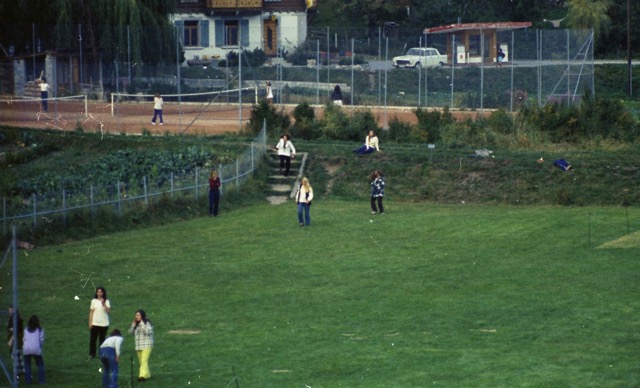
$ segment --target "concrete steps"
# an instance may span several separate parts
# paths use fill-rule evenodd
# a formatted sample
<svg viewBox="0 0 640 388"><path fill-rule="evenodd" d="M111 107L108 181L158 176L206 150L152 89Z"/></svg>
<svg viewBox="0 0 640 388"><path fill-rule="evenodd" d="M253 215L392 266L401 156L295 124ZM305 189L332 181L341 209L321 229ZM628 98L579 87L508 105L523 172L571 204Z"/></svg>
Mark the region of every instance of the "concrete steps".
<svg viewBox="0 0 640 388"><path fill-rule="evenodd" d="M291 160L291 167L288 176L284 176L283 172L280 171L278 155L275 153L270 155L269 160L271 174L268 178L269 187L266 198L271 204L276 205L286 202L290 198L295 196L297 186L303 175L304 168L307 158L307 153L301 153Z"/></svg>

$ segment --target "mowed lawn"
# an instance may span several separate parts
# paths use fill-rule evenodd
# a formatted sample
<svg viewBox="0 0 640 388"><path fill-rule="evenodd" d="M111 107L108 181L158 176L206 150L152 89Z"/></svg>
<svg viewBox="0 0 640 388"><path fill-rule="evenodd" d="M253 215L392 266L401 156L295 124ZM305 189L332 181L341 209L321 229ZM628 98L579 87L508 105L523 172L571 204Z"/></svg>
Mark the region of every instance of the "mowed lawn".
<svg viewBox="0 0 640 388"><path fill-rule="evenodd" d="M640 228L640 209L612 208L521 207L395 203L387 199L385 215L370 215L367 202L319 201L312 206L312 227L299 228L293 203L255 206L204 218L19 253L20 308L26 321L31 314L39 315L47 336L44 353L49 387L100 387L99 361L88 361L88 308L95 286L105 286L112 304L111 327L126 331L138 307L146 310L156 329L156 345L150 359L152 378L141 387L523 387L627 387L640 385L640 254L637 232ZM132 372L138 377L133 338L126 334L121 365L121 386L129 386ZM5 265L3 291L11 285Z"/></svg>

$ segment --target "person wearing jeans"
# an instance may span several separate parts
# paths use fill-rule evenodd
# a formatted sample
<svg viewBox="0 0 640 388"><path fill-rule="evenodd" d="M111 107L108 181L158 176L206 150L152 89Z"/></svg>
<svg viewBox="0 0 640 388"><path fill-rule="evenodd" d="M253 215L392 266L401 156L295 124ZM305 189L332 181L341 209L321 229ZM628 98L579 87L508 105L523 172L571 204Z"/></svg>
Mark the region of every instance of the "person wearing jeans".
<svg viewBox="0 0 640 388"><path fill-rule="evenodd" d="M303 177L302 179L296 195L296 200L298 208L298 220L300 226L309 226L311 221L310 216L310 208L313 198L313 190L311 186L307 177ZM304 220L303 217L303 211L304 213Z"/></svg>
<svg viewBox="0 0 640 388"><path fill-rule="evenodd" d="M102 388L118 388L119 360L121 352L121 346L123 339L121 333L117 328L111 332L110 336L101 344L99 351L99 356L103 365Z"/></svg>
<svg viewBox="0 0 640 388"><path fill-rule="evenodd" d="M32 384L33 380L32 375L31 360L35 359L38 370L38 380L39 384L45 384L45 369L42 354L42 349L44 341L44 331L41 327L37 315L32 315L29 320L27 327L24 331L23 342L24 367L25 379L26 384Z"/></svg>
<svg viewBox="0 0 640 388"><path fill-rule="evenodd" d="M379 214L384 214L383 202L385 182L384 181L384 177L381 171L375 169L371 176L371 207L372 211L371 214L376 215L379 209ZM378 205L376 208L376 200Z"/></svg>

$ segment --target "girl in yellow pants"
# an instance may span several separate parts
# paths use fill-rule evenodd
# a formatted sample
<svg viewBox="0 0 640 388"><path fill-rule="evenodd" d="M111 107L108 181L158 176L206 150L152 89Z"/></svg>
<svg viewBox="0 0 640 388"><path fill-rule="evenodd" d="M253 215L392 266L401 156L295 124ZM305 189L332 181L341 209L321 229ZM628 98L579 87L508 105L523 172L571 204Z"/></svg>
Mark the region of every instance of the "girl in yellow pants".
<svg viewBox="0 0 640 388"><path fill-rule="evenodd" d="M152 351L154 341L153 332L153 327L151 321L147 319L144 310L138 310L135 315L135 317L128 332L134 334L135 340L135 347L140 365L138 381L144 381L150 378L151 376L148 364L149 358Z"/></svg>

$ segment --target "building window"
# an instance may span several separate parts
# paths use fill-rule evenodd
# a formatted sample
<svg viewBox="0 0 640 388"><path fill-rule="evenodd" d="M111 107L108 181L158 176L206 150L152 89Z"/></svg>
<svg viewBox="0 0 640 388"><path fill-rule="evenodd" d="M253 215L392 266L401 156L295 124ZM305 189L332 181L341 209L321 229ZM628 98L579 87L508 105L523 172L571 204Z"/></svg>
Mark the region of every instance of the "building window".
<svg viewBox="0 0 640 388"><path fill-rule="evenodd" d="M224 46L238 46L238 21L236 20L224 21L224 29L225 33L224 38Z"/></svg>
<svg viewBox="0 0 640 388"><path fill-rule="evenodd" d="M470 35L469 38L469 51L468 49L469 56L480 56L481 52L481 36L479 35Z"/></svg>
<svg viewBox="0 0 640 388"><path fill-rule="evenodd" d="M188 47L199 46L198 37L199 36L198 29L199 25L198 21L190 21L186 20L188 21L184 21L184 45Z"/></svg>

